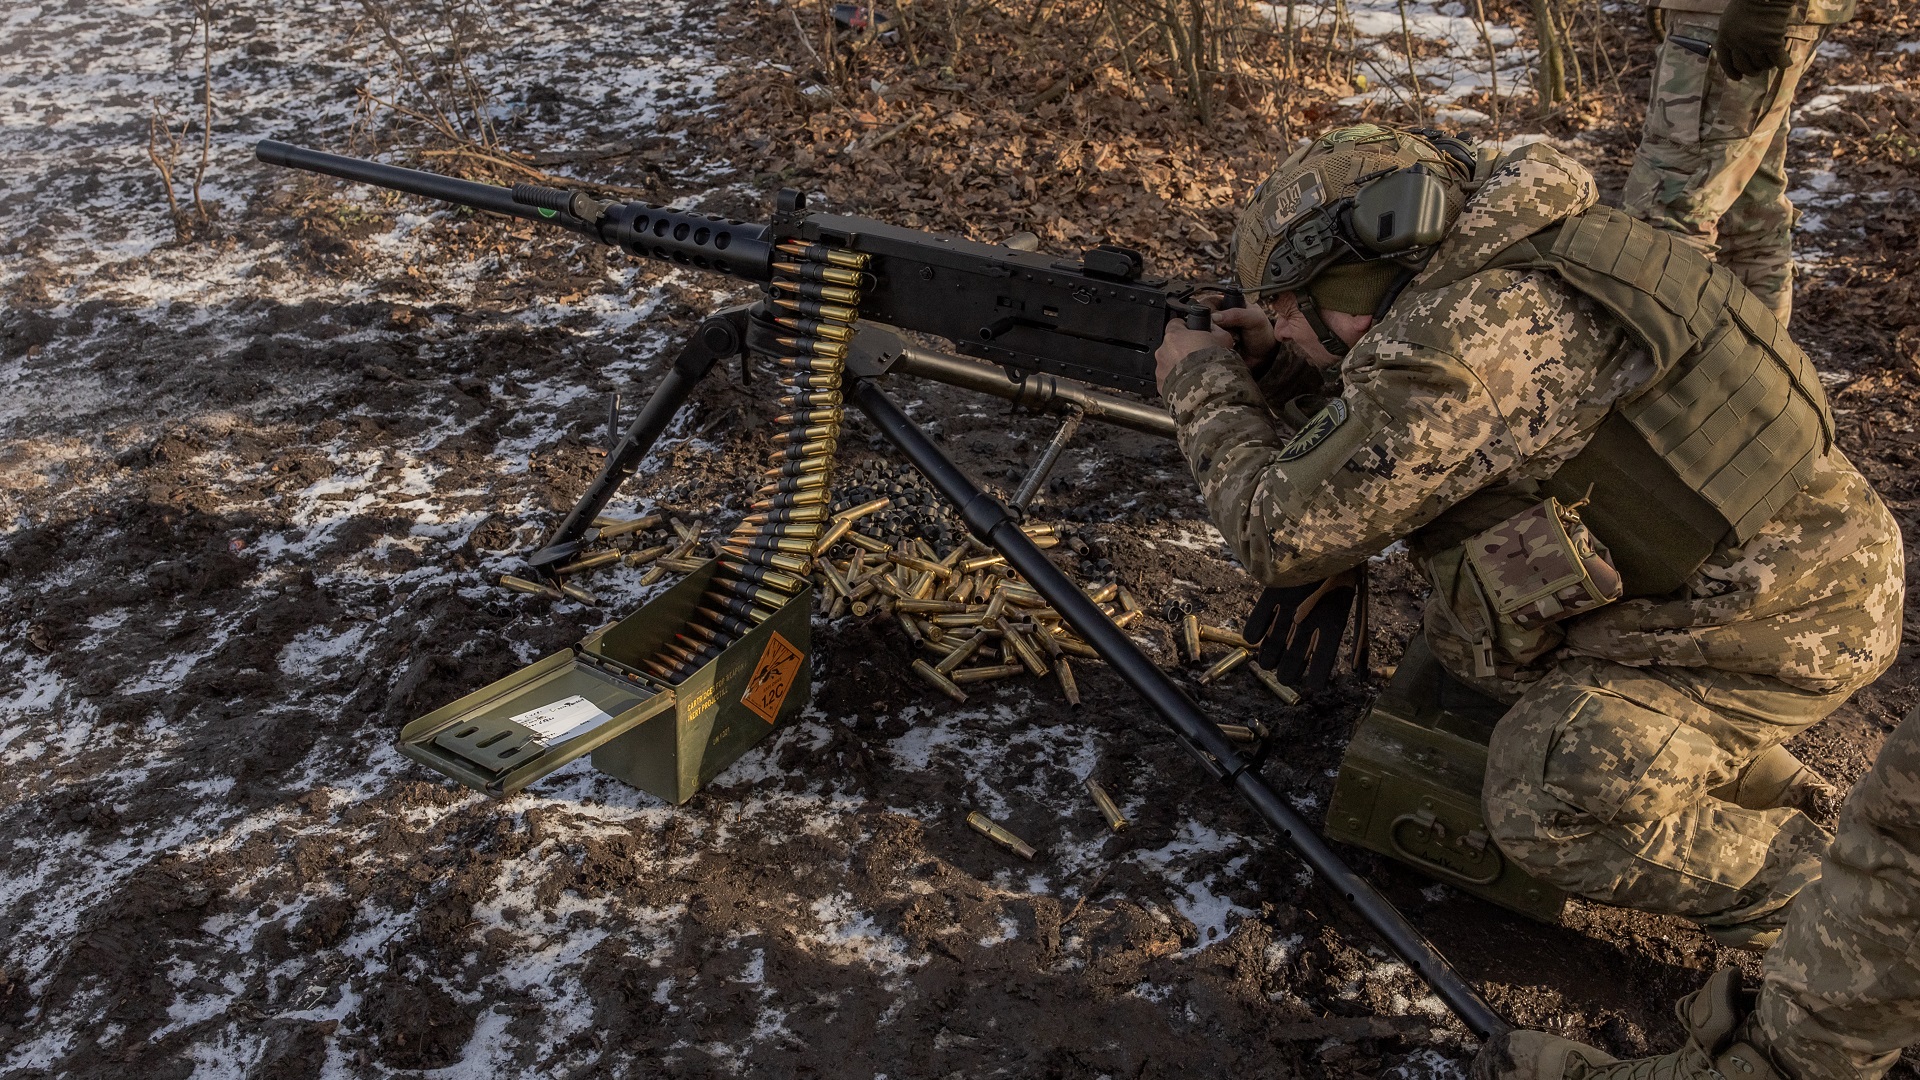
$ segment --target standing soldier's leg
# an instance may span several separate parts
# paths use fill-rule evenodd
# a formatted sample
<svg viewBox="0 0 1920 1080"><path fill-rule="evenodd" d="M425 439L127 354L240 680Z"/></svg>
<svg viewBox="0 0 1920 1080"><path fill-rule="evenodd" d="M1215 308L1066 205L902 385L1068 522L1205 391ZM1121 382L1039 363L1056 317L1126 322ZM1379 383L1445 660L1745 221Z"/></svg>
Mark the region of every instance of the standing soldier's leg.
<svg viewBox="0 0 1920 1080"><path fill-rule="evenodd" d="M1773 204L1764 190L1754 194L1769 205L1784 206L1784 136L1789 127L1791 101L1818 38L1818 27L1795 26L1790 33L1791 66L1738 80L1730 79L1709 54L1718 34L1718 16L1670 12L1668 35L1659 53L1643 138L1626 182L1622 207L1631 215L1684 236L1710 254L1717 254L1745 279L1765 285L1767 272L1756 272L1750 280L1741 263L1790 267L1790 212L1762 210L1757 220L1749 220L1752 202L1735 207L1768 160L1777 134L1781 137L1779 179L1770 182L1779 189L1779 204ZM1760 298L1784 313L1791 298L1763 293ZM1763 257L1757 250L1763 234L1771 252Z"/></svg>
<svg viewBox="0 0 1920 1080"><path fill-rule="evenodd" d="M1916 708L1890 737L1872 768L1848 798L1821 880L1797 899L1779 945L1767 954L1757 1019L1765 1045L1778 1062L1800 1077L1877 1077L1891 1067L1902 1047L1920 1042L1920 710Z"/></svg>
<svg viewBox="0 0 1920 1080"><path fill-rule="evenodd" d="M1786 165L1794 92L1816 49L1822 27L1796 26L1789 31L1790 67L1776 73L1778 84L1770 111L1760 120L1752 144L1757 145L1770 132L1751 178L1725 214L1719 228L1719 257L1774 313L1783 325L1789 322L1792 306L1793 257L1791 231L1798 214L1787 197L1788 183Z"/></svg>
<svg viewBox="0 0 1920 1080"><path fill-rule="evenodd" d="M1589 899L1648 911L1688 916L1726 944L1756 948L1768 944L1784 923L1787 903L1816 877L1830 836L1807 816L1789 808L1747 809L1709 796L1765 751L1827 715L1848 696L1799 690L1772 678L1700 669L1637 667L1578 657L1563 662L1520 698L1499 724L1491 741L1484 799L1489 830L1504 853L1537 877Z"/></svg>

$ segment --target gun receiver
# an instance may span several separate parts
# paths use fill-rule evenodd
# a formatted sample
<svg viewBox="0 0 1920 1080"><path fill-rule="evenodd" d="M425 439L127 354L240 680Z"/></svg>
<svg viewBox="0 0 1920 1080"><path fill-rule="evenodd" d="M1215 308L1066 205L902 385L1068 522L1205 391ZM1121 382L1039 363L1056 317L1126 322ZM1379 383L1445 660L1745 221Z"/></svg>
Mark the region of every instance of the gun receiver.
<svg viewBox="0 0 1920 1080"><path fill-rule="evenodd" d="M316 172L567 229L640 257L667 261L758 283L770 282L780 243L825 243L869 256L869 265L858 309L860 318L949 339L959 351L1021 373L1041 372L1146 395L1155 394L1153 354L1171 317L1206 328L1209 309L1192 302L1194 287L1147 277L1141 255L1107 244L1085 251L1078 261L895 226L866 218L806 212L801 194L783 190L774 225L747 223L634 202L604 202L579 192L525 184L511 188L470 182L267 140L255 147L261 162Z"/></svg>

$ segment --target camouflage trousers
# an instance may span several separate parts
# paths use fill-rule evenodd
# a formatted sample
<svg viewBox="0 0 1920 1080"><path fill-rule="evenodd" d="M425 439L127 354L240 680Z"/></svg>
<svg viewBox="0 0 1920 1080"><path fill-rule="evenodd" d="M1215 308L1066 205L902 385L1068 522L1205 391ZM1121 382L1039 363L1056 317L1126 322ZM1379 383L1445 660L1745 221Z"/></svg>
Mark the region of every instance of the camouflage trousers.
<svg viewBox="0 0 1920 1080"><path fill-rule="evenodd" d="M1800 1078L1879 1077L1898 1059L1900 1048L1920 1042L1920 708L1914 709L1888 739L1871 770L1848 796L1822 875L1793 904L1782 938L1764 959L1765 978L1757 1009L1758 1022L1772 1056Z"/></svg>
<svg viewBox="0 0 1920 1080"><path fill-rule="evenodd" d="M1631 667L1587 656L1562 660L1523 694L1500 721L1491 740L1483 799L1489 830L1503 852L1532 874L1579 896L1651 912L1686 916L1729 942L1782 926L1788 902L1818 877L1830 834L1796 809L1744 810L1707 794L1737 776L1756 756L1826 716L1849 695L1801 690L1771 677L1668 665Z"/></svg>
<svg viewBox="0 0 1920 1080"><path fill-rule="evenodd" d="M1825 27L1800 25L1789 28L1790 66L1733 81L1705 51L1717 38L1720 15L1669 11L1668 35L1659 52L1644 135L1624 187L1623 210L1639 219L1683 235L1731 269L1786 324L1791 314L1793 269L1790 234L1797 215L1788 198L1785 164L1794 94Z"/></svg>

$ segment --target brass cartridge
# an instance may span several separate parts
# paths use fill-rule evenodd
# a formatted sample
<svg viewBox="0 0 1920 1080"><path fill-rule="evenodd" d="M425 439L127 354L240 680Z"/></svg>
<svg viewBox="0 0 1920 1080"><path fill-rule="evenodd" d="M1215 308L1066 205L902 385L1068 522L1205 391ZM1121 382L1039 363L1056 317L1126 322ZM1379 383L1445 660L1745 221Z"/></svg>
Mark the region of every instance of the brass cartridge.
<svg viewBox="0 0 1920 1080"><path fill-rule="evenodd" d="M1124 830L1129 823L1120 811L1116 803L1101 785L1095 779L1089 778L1085 782L1085 787L1094 803L1106 820L1111 830L1117 832Z"/></svg>
<svg viewBox="0 0 1920 1080"><path fill-rule="evenodd" d="M976 811L968 815L967 824L976 831L1025 859L1032 860L1036 854L1034 848L1001 826Z"/></svg>

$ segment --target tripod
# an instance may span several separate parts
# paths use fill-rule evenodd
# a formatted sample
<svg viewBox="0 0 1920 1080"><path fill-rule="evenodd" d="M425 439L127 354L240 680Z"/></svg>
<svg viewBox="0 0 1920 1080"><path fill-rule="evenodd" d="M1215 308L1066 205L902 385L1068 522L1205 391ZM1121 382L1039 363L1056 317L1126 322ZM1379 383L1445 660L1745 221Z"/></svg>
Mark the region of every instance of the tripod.
<svg viewBox="0 0 1920 1080"><path fill-rule="evenodd" d="M909 346L897 335L869 324L852 337L845 363L845 395L949 502L975 538L998 552L1161 717L1182 747L1216 780L1231 788L1267 822L1447 1005L1468 1029L1483 1040L1510 1029L1486 1001L1382 895L1344 863L1258 772L1258 761L1239 752L1158 667L1024 534L1014 513L972 481L879 386L888 375L906 375L987 392L1020 403L1067 413L1067 420L1015 501L1030 499L1082 417L1170 436L1174 427L1164 412L1039 374L1012 380L986 365ZM550 575L596 536L591 523L664 432L672 418L721 359L771 352L772 315L764 301L721 310L699 324L585 493L547 543L527 560L536 571Z"/></svg>

